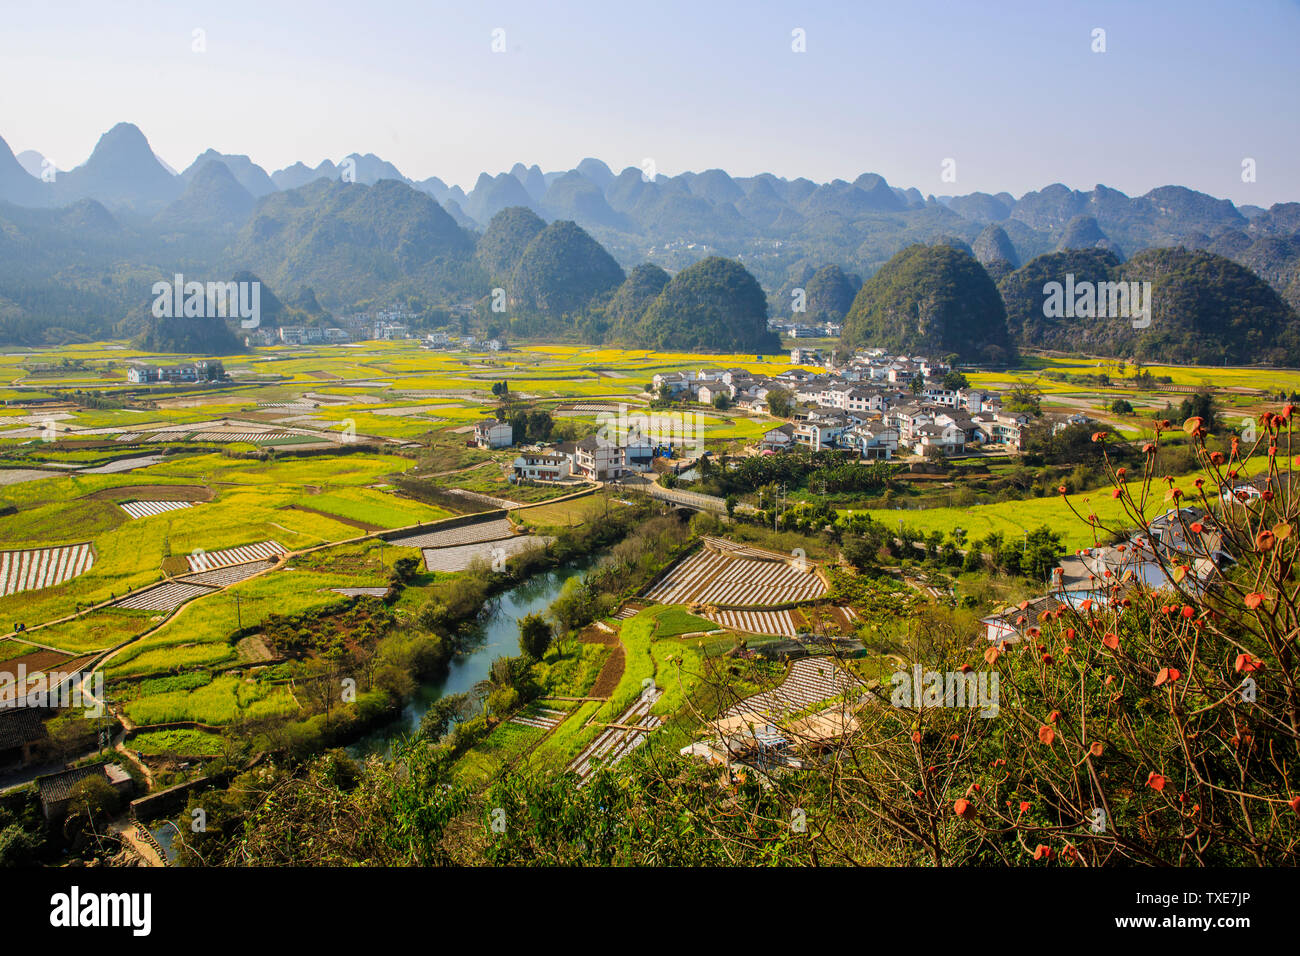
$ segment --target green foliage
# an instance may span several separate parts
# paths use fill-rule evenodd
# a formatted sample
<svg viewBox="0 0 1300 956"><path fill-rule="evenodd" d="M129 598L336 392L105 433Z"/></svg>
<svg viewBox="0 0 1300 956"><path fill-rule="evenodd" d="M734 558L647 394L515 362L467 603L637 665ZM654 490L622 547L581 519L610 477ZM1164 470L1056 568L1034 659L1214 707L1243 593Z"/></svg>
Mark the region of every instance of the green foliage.
<svg viewBox="0 0 1300 956"><path fill-rule="evenodd" d="M857 276L850 277L839 266L831 264L822 267L808 280L804 288L806 295L804 320L814 322L841 321L852 305L853 300L862 283Z"/></svg>
<svg viewBox="0 0 1300 956"><path fill-rule="evenodd" d="M550 624L540 614L530 614L519 620L519 645L522 652L534 661L541 660L550 646L554 635Z"/></svg>
<svg viewBox="0 0 1300 956"><path fill-rule="evenodd" d="M770 390L766 397L770 413L777 418L786 418L792 414L795 404L795 396L790 390L783 387L778 387Z"/></svg>
<svg viewBox="0 0 1300 956"><path fill-rule="evenodd" d="M716 256L710 256L684 269L671 279L657 298L647 309L641 320L624 338L624 344L647 348L772 353L779 350L779 339L767 329L768 309L767 299L754 277L738 262Z"/></svg>
<svg viewBox="0 0 1300 956"><path fill-rule="evenodd" d="M1293 365L1300 361L1300 319L1268 284L1240 264L1211 253L1175 247L1146 249L1122 264L1113 253L1101 249L1071 250L1040 256L1003 279L1001 287L1012 332L1025 345L1180 364L1262 364ZM1076 287L1083 282L1151 282L1151 325L1134 329L1132 317L1058 318L1044 316L1045 283L1064 281L1072 273Z"/></svg>
<svg viewBox="0 0 1300 956"><path fill-rule="evenodd" d="M155 318L150 316L142 333L132 345L137 348L150 352L201 355L233 355L244 350L242 345L231 331L225 320L218 318Z"/></svg>
<svg viewBox="0 0 1300 956"><path fill-rule="evenodd" d="M660 295L670 279L668 273L660 267L651 263L642 263L634 268L610 300L606 313L614 339L630 336L650 305Z"/></svg>
<svg viewBox="0 0 1300 956"><path fill-rule="evenodd" d="M505 282L513 273L529 243L545 228L545 222L527 207L513 206L503 209L493 216L477 245L476 256L492 281Z"/></svg>
<svg viewBox="0 0 1300 956"><path fill-rule="evenodd" d="M965 360L1002 364L1015 358L1015 348L1008 333L1006 311L994 283L977 261L965 252L947 245L912 245L897 254L863 285L844 321L842 339L847 346L880 346L897 353L938 355L952 353Z"/></svg>
<svg viewBox="0 0 1300 956"><path fill-rule="evenodd" d="M512 296L523 310L554 318L579 311L600 296L610 293L624 281L624 272L611 255L584 230L572 221L561 220L549 224L529 242L514 271L510 288Z"/></svg>

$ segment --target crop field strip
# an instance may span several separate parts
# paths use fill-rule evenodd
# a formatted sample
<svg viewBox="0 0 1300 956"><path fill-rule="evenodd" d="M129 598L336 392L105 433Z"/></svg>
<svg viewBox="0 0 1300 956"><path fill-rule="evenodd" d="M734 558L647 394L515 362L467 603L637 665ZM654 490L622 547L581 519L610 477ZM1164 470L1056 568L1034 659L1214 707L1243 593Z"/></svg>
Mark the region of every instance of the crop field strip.
<svg viewBox="0 0 1300 956"><path fill-rule="evenodd" d="M63 583L84 573L94 564L95 558L94 550L90 542L57 547L6 551L0 552L0 596L51 587Z"/></svg>
<svg viewBox="0 0 1300 956"><path fill-rule="evenodd" d="M428 548L440 548L506 539L515 536L514 527L508 519L502 518L470 524L448 529L404 534L387 539L390 544L405 547Z"/></svg>
<svg viewBox="0 0 1300 956"><path fill-rule="evenodd" d="M540 706L535 706L522 711L511 718L510 722L524 726L549 731L554 729L568 716L568 712Z"/></svg>
<svg viewBox="0 0 1300 956"><path fill-rule="evenodd" d="M140 519L157 515L165 512L190 508L193 503L186 501L131 500L118 503L121 508L134 519Z"/></svg>
<svg viewBox="0 0 1300 956"><path fill-rule="evenodd" d="M177 580L187 583L217 587L223 587L238 583L270 567L274 562L267 560L260 560L241 564L230 565L183 576Z"/></svg>
<svg viewBox="0 0 1300 956"><path fill-rule="evenodd" d="M333 592L337 593L350 597L371 597L382 598L387 594L389 589L385 587L337 587L329 589Z"/></svg>
<svg viewBox="0 0 1300 956"><path fill-rule="evenodd" d="M554 539L548 536L528 535L515 535L510 538L449 547L422 549L427 571L452 573L466 570L477 558L490 563L501 557L508 557L536 543L544 546L550 544Z"/></svg>
<svg viewBox="0 0 1300 956"><path fill-rule="evenodd" d="M772 605L812 600L825 593L825 585L812 571L802 571L776 558L738 558L705 548L674 568L646 594L646 598L665 604L707 604L763 607Z"/></svg>
<svg viewBox="0 0 1300 956"><path fill-rule="evenodd" d="M774 635L788 637L794 637L800 632L789 610L774 611L756 610L720 610L711 616L715 622L726 628L764 635Z"/></svg>
<svg viewBox="0 0 1300 956"><path fill-rule="evenodd" d="M264 443L285 440L300 437L307 437L294 432L282 431L270 431L266 432L250 431L238 432L197 432L192 434L189 440L201 442L231 442Z"/></svg>
<svg viewBox="0 0 1300 956"><path fill-rule="evenodd" d="M277 555L287 554L286 549L276 541L264 541L253 544L210 552L202 552L188 556L187 561L191 572L200 572L258 561L265 561Z"/></svg>
<svg viewBox="0 0 1300 956"><path fill-rule="evenodd" d="M215 586L200 585L181 581L172 581L160 584L122 599L115 603L115 607L136 610L169 611L191 599L218 590Z"/></svg>
<svg viewBox="0 0 1300 956"><path fill-rule="evenodd" d="M722 718L749 715L767 718L777 718L804 710L817 703L840 696L863 687L862 682L831 659L823 657L811 657L795 660L783 682L776 687L743 700L725 712Z"/></svg>
<svg viewBox="0 0 1300 956"><path fill-rule="evenodd" d="M610 766L616 765L645 741L649 733L662 723L659 717L648 714L651 708L661 695L661 690L644 693L614 722L622 727L608 727L572 761L567 769L577 774L584 783L602 762ZM630 727L642 729L625 729Z"/></svg>

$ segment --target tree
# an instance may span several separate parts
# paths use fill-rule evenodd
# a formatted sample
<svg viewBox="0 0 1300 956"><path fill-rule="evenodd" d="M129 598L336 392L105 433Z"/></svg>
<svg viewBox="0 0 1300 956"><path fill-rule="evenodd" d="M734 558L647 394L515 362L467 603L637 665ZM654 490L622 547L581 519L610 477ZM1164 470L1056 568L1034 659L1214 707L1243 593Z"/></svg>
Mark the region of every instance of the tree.
<svg viewBox="0 0 1300 956"><path fill-rule="evenodd" d="M465 693L445 695L432 703L421 719L420 736L432 743L437 743L451 730L454 725L466 719L473 713L474 704L470 694Z"/></svg>
<svg viewBox="0 0 1300 956"><path fill-rule="evenodd" d="M943 387L948 390L955 391L969 387L969 382L966 376L962 373L956 370L951 370L943 377Z"/></svg>
<svg viewBox="0 0 1300 956"><path fill-rule="evenodd" d="M1041 415L1041 398L1039 393L1029 385L1021 383L1014 386L1008 393L1005 406L1008 411L1028 413L1037 417Z"/></svg>
<svg viewBox="0 0 1300 956"><path fill-rule="evenodd" d="M87 835L97 833L116 813L120 805L120 796L103 774L90 775L75 784L72 788L64 825L64 835L75 841Z"/></svg>
<svg viewBox="0 0 1300 956"><path fill-rule="evenodd" d="M1134 409L1131 403L1127 400L1123 398L1116 398L1108 405L1108 409L1113 413L1120 415L1126 415L1133 414Z"/></svg>
<svg viewBox="0 0 1300 956"><path fill-rule="evenodd" d="M522 652L528 657L534 660L541 660L550 646L554 636L551 625L539 614L530 614L519 620L519 645Z"/></svg>
<svg viewBox="0 0 1300 956"><path fill-rule="evenodd" d="M766 396L769 412L774 416L780 418L787 418L792 414L795 400L792 392L785 388L779 387L770 390Z"/></svg>
<svg viewBox="0 0 1300 956"><path fill-rule="evenodd" d="M1047 581L1065 552L1059 533L1054 531L1045 524L1029 533L1025 543L1021 565L1021 573L1040 581Z"/></svg>
<svg viewBox="0 0 1300 956"><path fill-rule="evenodd" d="M1214 432L1217 428L1219 423L1218 408L1212 394L1201 392L1188 397L1181 402L1176 412L1177 420L1185 421L1198 416L1202 421L1204 429L1208 432Z"/></svg>
<svg viewBox="0 0 1300 956"><path fill-rule="evenodd" d="M731 400L730 395L725 392L719 392L713 397L712 404L715 409L722 410L728 409L731 405Z"/></svg>

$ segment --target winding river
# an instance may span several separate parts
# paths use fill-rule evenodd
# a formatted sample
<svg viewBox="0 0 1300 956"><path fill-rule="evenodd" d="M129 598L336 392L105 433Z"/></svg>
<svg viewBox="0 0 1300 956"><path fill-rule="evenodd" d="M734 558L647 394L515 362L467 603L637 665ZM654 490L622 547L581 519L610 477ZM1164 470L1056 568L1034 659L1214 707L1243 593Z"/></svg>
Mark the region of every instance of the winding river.
<svg viewBox="0 0 1300 956"><path fill-rule="evenodd" d="M422 684L394 721L372 732L346 749L353 757L361 759L372 754L390 757L394 743L418 730L423 715L434 702L446 695L471 691L475 684L487 678L492 661L501 656L513 656L520 653L518 643L518 619L532 613L544 612L560 593L566 580L583 574L588 565L584 563L540 573L493 598L488 613L478 624L469 642L469 650L453 659L444 672Z"/></svg>

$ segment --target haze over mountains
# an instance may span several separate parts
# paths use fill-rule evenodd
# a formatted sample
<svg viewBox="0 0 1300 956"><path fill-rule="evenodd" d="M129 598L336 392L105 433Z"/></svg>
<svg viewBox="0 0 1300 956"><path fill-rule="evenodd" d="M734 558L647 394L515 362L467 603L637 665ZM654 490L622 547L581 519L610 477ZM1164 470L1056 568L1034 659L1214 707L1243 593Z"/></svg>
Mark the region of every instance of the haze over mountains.
<svg viewBox="0 0 1300 956"><path fill-rule="evenodd" d="M585 159L573 170L547 171L518 162L507 172L481 175L468 193L435 177L413 182L380 156L357 154L311 166L300 163L269 173L246 157L208 150L177 175L167 170L138 128L122 122L103 135L85 164L43 179L40 153L25 151L20 161L0 139L0 314L13 340L27 340L37 321L90 335L79 318L101 313L111 326L138 310L139 283L180 269L227 274L247 268L286 293L309 289L325 308L342 311L398 299L418 307L472 304L486 296L490 280L508 283L512 305L544 315L572 314L615 291L634 268L648 262L674 273L714 255L735 260L758 279L775 310L789 312L789 291L832 265L840 274L822 276L829 298L842 300L897 253L912 244L944 244L973 255L996 282L1042 255L1080 250L1106 251L1120 263L1146 249L1180 246L1229 258L1263 279L1293 308L1300 306L1300 202L1248 208L1172 184L1133 198L1100 184L1087 193L1056 184L1022 195L975 193L942 198L891 185L873 172L824 184L766 174L736 178L719 169L650 178L636 167L616 172L599 159ZM551 279L575 262L575 287L562 291ZM624 314L601 319L602 330L630 327ZM618 304L624 309L641 294L632 289ZM545 233L549 238L525 257L531 243ZM560 241L558 223L575 224ZM506 222L491 228L502 211L511 210ZM848 311L821 308L827 318Z"/></svg>

